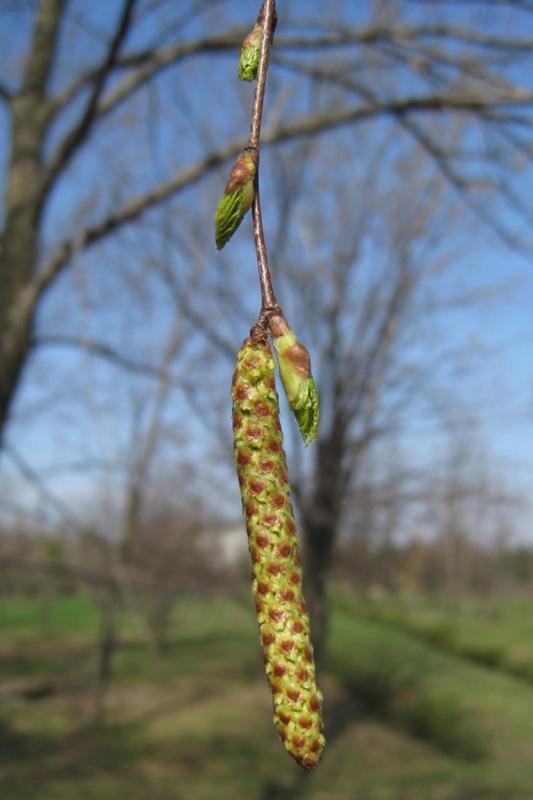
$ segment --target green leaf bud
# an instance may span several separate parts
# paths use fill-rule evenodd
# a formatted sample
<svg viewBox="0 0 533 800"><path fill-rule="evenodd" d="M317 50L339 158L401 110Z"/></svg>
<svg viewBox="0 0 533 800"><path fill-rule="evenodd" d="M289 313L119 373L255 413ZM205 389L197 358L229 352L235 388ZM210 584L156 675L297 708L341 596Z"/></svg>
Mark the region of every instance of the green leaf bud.
<svg viewBox="0 0 533 800"><path fill-rule="evenodd" d="M241 53L238 65L238 75L241 80L246 81L252 81L256 77L259 61L262 33L262 26L256 25L251 33L245 39L241 49Z"/></svg>
<svg viewBox="0 0 533 800"><path fill-rule="evenodd" d="M238 66L238 74L240 79L246 81L253 81L256 77L259 63L264 19L264 10L261 8L255 25L252 31L246 37L242 45L240 58ZM275 29L277 24L277 12L274 11L271 40L272 44Z"/></svg>
<svg viewBox="0 0 533 800"><path fill-rule="evenodd" d="M241 223L245 215L252 205L255 193L254 180L257 169L258 159L257 150L247 150L238 157L231 171L230 176L223 195L219 203L214 217L215 223L215 239L217 250L221 250L233 235Z"/></svg>
<svg viewBox="0 0 533 800"><path fill-rule="evenodd" d="M311 366L309 352L298 340L281 313L275 313L269 317L269 327L277 357L282 381L289 406L293 412L298 423L303 440L307 447L316 439L320 414L318 393L314 379L311 373Z"/></svg>

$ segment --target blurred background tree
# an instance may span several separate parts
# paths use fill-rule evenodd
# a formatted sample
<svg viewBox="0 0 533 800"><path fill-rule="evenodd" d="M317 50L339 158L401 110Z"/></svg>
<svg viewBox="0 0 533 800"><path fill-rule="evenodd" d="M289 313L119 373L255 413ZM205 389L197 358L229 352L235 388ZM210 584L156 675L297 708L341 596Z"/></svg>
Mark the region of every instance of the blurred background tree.
<svg viewBox="0 0 533 800"><path fill-rule="evenodd" d="M231 464L228 387L235 354L259 307L251 237L246 222L224 254L215 254L211 220L230 162L243 146L251 104L251 88L236 81L236 53L258 10L253 2L127 0L113 4L69 0L7 1L1 5L3 62L0 83L3 202L0 265L0 421L3 445L1 501L4 525L16 527L31 514L36 528L79 532L90 528L116 547L158 640L163 640L146 587L166 586L156 571L169 555L167 523L151 511L153 497L179 498L182 508L195 505L204 521L236 519L239 501ZM523 401L505 397L505 374L493 382L500 361L488 359L518 328L499 339L493 322L519 286L519 302L531 294L531 281L519 256L531 245L531 179L533 96L530 34L533 7L527 2L340 2L320 11L296 0L281 4L267 87L262 174L268 240L280 304L300 337L310 348L322 402L319 442L304 454L285 433L308 566L306 589L320 653L327 624L326 587L337 546L355 540L359 553L414 536L424 497L441 461L435 454L455 419L481 426L498 405L524 418ZM440 527L450 592L459 535L455 503L450 499ZM147 523L152 526L151 579L137 572ZM185 514L181 533L190 537L190 515Z"/></svg>

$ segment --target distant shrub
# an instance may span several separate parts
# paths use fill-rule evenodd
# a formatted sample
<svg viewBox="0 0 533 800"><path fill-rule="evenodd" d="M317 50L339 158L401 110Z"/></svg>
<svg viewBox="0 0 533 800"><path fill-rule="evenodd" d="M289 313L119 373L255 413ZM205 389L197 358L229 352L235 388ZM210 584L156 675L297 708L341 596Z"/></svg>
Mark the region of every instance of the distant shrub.
<svg viewBox="0 0 533 800"><path fill-rule="evenodd" d="M340 676L344 686L364 710L376 714L389 715L398 695L412 692L421 686L425 670L425 659L412 659L410 652L391 645L385 641L376 641L371 643L350 662L339 666Z"/></svg>
<svg viewBox="0 0 533 800"><path fill-rule="evenodd" d="M410 631L416 633L429 643L443 650L452 651L456 650L458 638L456 628L449 622L442 621L423 628L410 625Z"/></svg>
<svg viewBox="0 0 533 800"><path fill-rule="evenodd" d="M440 750L460 759L475 760L482 758L489 752L488 740L483 730L477 726L461 703L453 697L438 697L428 688L427 675L439 667L432 652L400 635L368 624L354 651L348 652L344 647L341 655L331 667L350 695L365 713L385 719L418 737L426 740Z"/></svg>
<svg viewBox="0 0 533 800"><path fill-rule="evenodd" d="M375 605L367 608L361 606L356 608L355 612L358 616L368 620L412 635L442 651L449 652L492 669L502 669L526 680L533 681L533 662L525 664L523 668L507 663L504 648L496 644L465 641L460 638L457 629L454 624L448 621L440 621L430 624L418 621L410 617L404 612L380 606Z"/></svg>
<svg viewBox="0 0 533 800"><path fill-rule="evenodd" d="M505 650L499 645L470 642L463 642L457 649L458 653L462 656L490 668L499 668L504 664L505 658Z"/></svg>
<svg viewBox="0 0 533 800"><path fill-rule="evenodd" d="M424 693L417 700L405 713L412 731L415 735L427 740L445 752L457 758L468 760L477 760L489 755L489 743L486 734L477 726L473 724L467 711L452 697L434 697Z"/></svg>
<svg viewBox="0 0 533 800"><path fill-rule="evenodd" d="M518 678L533 683L533 659L526 659L512 662L510 661L505 664L506 671Z"/></svg>

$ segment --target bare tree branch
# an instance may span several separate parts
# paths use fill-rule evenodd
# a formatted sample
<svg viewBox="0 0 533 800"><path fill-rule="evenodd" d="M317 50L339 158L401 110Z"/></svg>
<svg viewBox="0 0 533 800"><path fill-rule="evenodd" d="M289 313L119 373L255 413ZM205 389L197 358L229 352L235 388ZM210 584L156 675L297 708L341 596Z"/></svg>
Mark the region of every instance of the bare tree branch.
<svg viewBox="0 0 533 800"><path fill-rule="evenodd" d="M239 49L244 31L237 29L215 37L209 37L191 42L174 44L160 49L152 48L118 57L120 30L113 42L107 58L103 65L81 76L66 89L51 101L50 112L55 113L66 105L87 85L93 85L93 93L83 119L53 156L49 168L51 174L55 173L64 159L62 151L74 145L77 130L83 128L88 116L101 118L116 109L118 105L164 69L175 65L189 56L210 52ZM442 24L416 27L400 26L391 30L386 26L372 24L364 29L340 30L313 37L291 36L280 37L276 44L276 51L291 50L309 50L342 47L348 45L388 44L404 50L429 40L450 39L485 48L518 54L529 52L530 42L519 37L509 37L500 39L465 29ZM100 99L102 84L112 68L124 70L135 70L106 96ZM409 51L401 56L405 60L412 55ZM463 71L467 66L463 59L460 63ZM453 56L448 56L449 63L453 63ZM436 58L435 51L431 50L432 57Z"/></svg>
<svg viewBox="0 0 533 800"><path fill-rule="evenodd" d="M38 6L37 18L28 58L25 66L23 82L21 89L22 93L32 92L40 96L44 95L50 72L55 56L56 49L55 47L59 31L62 11L66 0L44 0Z"/></svg>
<svg viewBox="0 0 533 800"><path fill-rule="evenodd" d="M82 231L77 238L64 241L57 249L56 254L47 262L29 285L23 290L19 305L21 310L32 306L74 255L81 252L94 243L103 239L124 225L137 219L146 211L158 205L187 187L192 185L240 151L242 144L229 143L230 145L183 170L174 178L157 186L154 190L135 198L118 211L99 223Z"/></svg>
<svg viewBox="0 0 533 800"><path fill-rule="evenodd" d="M174 178L161 184L152 191L136 198L102 222L83 231L78 238L65 241L59 246L56 254L42 269L24 293L34 301L48 286L74 255L84 250L93 243L101 240L122 226L135 220L146 211L165 201L185 188L192 185L242 150L243 142L233 143L182 171ZM309 136L384 115L400 116L412 112L424 112L469 111L474 113L533 103L533 93L521 92L514 97L495 102L481 98L452 95L445 97L434 96L424 98L412 97L386 102L379 102L372 106L319 113L291 124L268 130L263 134L262 143L269 144Z"/></svg>
<svg viewBox="0 0 533 800"><path fill-rule="evenodd" d="M159 49L154 48L117 58L113 65L115 73L119 71L130 70L130 74L126 75L120 83L105 96L99 98L95 113L100 119L112 112L133 93L167 68L177 65L188 57L205 53L229 50L234 52L240 45L243 34L229 32L225 34L184 43L178 43ZM82 75L62 92L56 95L51 102L52 113L56 113L67 105L88 85L92 84L100 71L100 67Z"/></svg>
<svg viewBox="0 0 533 800"><path fill-rule="evenodd" d="M10 103L12 99L12 95L11 93L5 85L1 82L0 83L0 98L9 104Z"/></svg>
<svg viewBox="0 0 533 800"><path fill-rule="evenodd" d="M495 36L484 32L466 28L460 25L449 25L441 23L431 24L420 26L397 26L390 33L391 40L398 43L423 41L427 39L445 40L449 39L470 45L474 45L480 48L498 51L509 51L515 54L529 53L531 49L531 43L528 37L514 36L509 35Z"/></svg>
<svg viewBox="0 0 533 800"><path fill-rule="evenodd" d="M63 335L46 335L33 337L32 347L51 346L66 347L89 353L105 360L126 371L137 374L165 380L176 386L183 385L182 380L176 376L170 376L167 367L160 367L152 363L139 361L131 358L121 353L106 343L75 336Z"/></svg>
<svg viewBox="0 0 533 800"><path fill-rule="evenodd" d="M399 105L391 104L391 111L396 117L398 121L415 139L428 154L451 185L456 189L465 205L502 239L504 243L512 248L517 248L516 239L509 235L497 216L490 213L484 203L476 203L469 193L470 189L480 185L480 181L475 181L460 174L453 166L453 161L457 154L444 149L425 132L409 115L413 108L408 105L402 111ZM496 91L496 97L477 97L482 103L475 112L470 106L464 109L474 114L483 121L497 125L505 136L506 126L512 123L532 125L529 118L511 115L507 111L508 104L513 105L516 101L516 88L503 81L494 81L491 76L484 75L485 80L490 81L490 88ZM340 75L336 72L331 72L319 67L305 65L301 67L299 63L288 59L278 59L282 64L298 71L303 71L316 79L339 85L355 93L372 107L379 107L381 102L375 93L365 84L349 76ZM456 96L443 94L441 102L443 112L446 108L458 110L457 101L461 102L461 95ZM516 199L512 198L512 208L529 223L529 209L521 207ZM533 154L522 148L522 153L533 161ZM500 182L500 188L505 189L509 192L509 187ZM501 104L498 98L503 96L507 98ZM504 196L511 203L511 193ZM492 164L491 160L487 158L487 163ZM485 179L484 185L489 186Z"/></svg>
<svg viewBox="0 0 533 800"><path fill-rule="evenodd" d="M455 171L450 161L438 148L435 144L414 121L407 119L402 115L401 120L402 124L413 136L432 158L434 162L447 180L457 191L465 205L507 245L513 249L517 247L517 240L509 235L505 228L500 222L497 216L491 215L485 208L483 203L476 203L470 196L468 190L472 182ZM514 210L519 211L517 206Z"/></svg>
<svg viewBox="0 0 533 800"><path fill-rule="evenodd" d="M3 449L8 456L15 465L20 473L28 483L34 487L42 497L45 502L55 509L69 526L73 526L80 531L83 530L84 526L81 520L48 486L38 473L26 460L10 442L4 442Z"/></svg>
<svg viewBox="0 0 533 800"><path fill-rule="evenodd" d="M60 170L64 169L75 151L86 138L96 117L98 103L106 80L113 68L119 51L126 37L130 27L133 9L137 0L125 0L115 33L111 41L105 58L99 68L95 71L92 83L92 91L82 116L77 125L72 128L56 150L46 170L45 184L49 186L53 182Z"/></svg>

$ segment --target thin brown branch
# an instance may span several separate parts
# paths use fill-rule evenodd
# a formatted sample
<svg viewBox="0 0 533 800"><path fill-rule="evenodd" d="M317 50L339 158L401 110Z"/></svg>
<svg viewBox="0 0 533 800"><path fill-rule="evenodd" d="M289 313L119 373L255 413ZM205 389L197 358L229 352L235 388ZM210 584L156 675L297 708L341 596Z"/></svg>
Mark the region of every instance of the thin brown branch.
<svg viewBox="0 0 533 800"><path fill-rule="evenodd" d="M257 260L262 302L261 309L261 313L270 311L278 308L276 298L274 293L267 255L262 218L260 200L259 185L256 183L256 189L252 211L254 238Z"/></svg>
<svg viewBox="0 0 533 800"><path fill-rule="evenodd" d="M264 15L263 21L261 47L257 75L257 81L254 96L252 116L248 147L256 151L260 156L260 135L270 48L275 20L275 0L265 0L262 9ZM255 179L255 193L252 208L252 214L254 237L262 299L261 314L269 310L277 307L268 261L261 210L259 179L259 162Z"/></svg>
<svg viewBox="0 0 533 800"><path fill-rule="evenodd" d="M265 93L271 41L275 10L275 0L265 0L263 7L264 13L261 46L254 97L251 125L249 139L249 147L259 151L260 141L260 133Z"/></svg>

